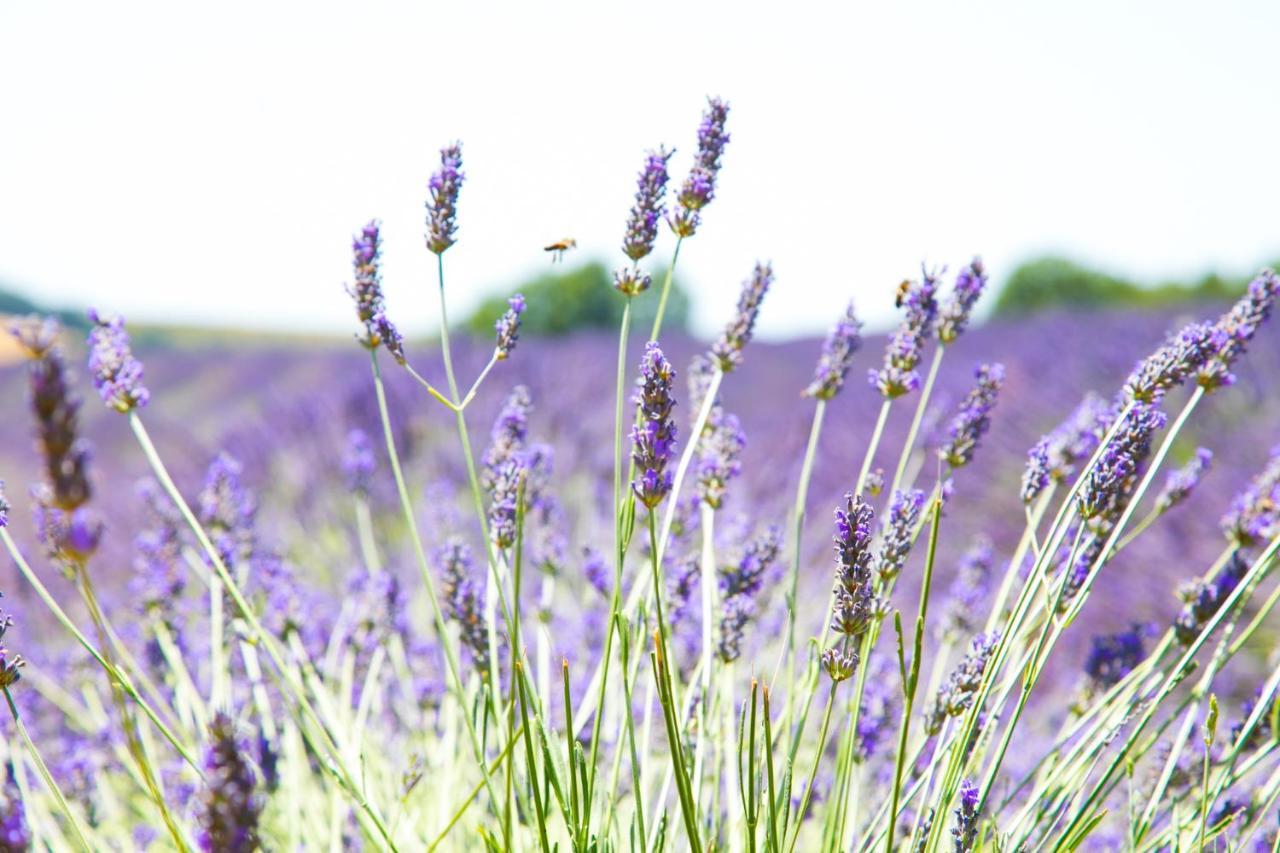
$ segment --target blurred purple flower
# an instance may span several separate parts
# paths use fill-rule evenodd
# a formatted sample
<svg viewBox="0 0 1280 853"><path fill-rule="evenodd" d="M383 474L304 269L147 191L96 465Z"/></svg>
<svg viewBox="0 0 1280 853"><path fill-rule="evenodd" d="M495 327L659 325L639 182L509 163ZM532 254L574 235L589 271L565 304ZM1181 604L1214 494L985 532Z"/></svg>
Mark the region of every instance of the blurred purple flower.
<svg viewBox="0 0 1280 853"><path fill-rule="evenodd" d="M438 256L455 243L457 228L457 204L459 192L466 175L461 171L462 161L460 142L441 149L441 168L433 173L428 182L429 199L427 203L427 248Z"/></svg>
<svg viewBox="0 0 1280 853"><path fill-rule="evenodd" d="M143 384L143 365L132 355L130 339L122 318L117 315L103 317L91 309L88 315L93 326L88 337L89 354L88 363L94 384L104 402L111 408L123 413L145 406L149 400L149 392Z"/></svg>

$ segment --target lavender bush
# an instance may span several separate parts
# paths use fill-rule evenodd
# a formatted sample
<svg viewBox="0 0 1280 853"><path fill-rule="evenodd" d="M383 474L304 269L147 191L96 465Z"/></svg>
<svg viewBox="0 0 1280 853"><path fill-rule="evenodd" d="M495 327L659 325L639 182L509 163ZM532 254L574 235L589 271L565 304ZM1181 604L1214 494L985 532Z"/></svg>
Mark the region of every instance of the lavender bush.
<svg viewBox="0 0 1280 853"><path fill-rule="evenodd" d="M1098 318L1061 317L970 330L988 272L976 257L952 275L929 267L896 290L902 324L865 363L870 386L846 381L865 343L853 305L843 309L819 352L779 346L757 359L751 333L772 289L789 287L768 263L756 262L713 345L662 337L662 309L682 247L704 226L729 140L729 105L712 98L702 119L691 168L667 209L668 148L646 153L623 230L613 406L599 406L604 342L579 338L548 354L517 346L524 298L513 294L486 348L449 338L445 251L461 242L462 148L447 146L427 189L426 248L437 256L440 355L415 352L393 325L378 222L363 225L352 242L357 364L343 355L229 354L199 363L179 352L145 370L119 317L93 314L86 366L103 407L84 406L64 335L49 319L18 321L37 454L4 462L33 479L28 497L0 492L0 538L17 571L5 580L19 616L0 615L0 684L8 704L0 849L282 849L865 850L1275 849L1280 778L1273 569L1280 546L1280 463L1265 453L1280 414L1266 399L1280 351L1260 338L1280 282L1263 270L1236 302L1159 340L1170 317L1113 317L1117 345L1144 340L1149 350L1124 378L1136 351L1099 347ZM232 431L192 416L178 379L195 373ZM652 297L660 306L642 347L631 342L632 302ZM665 269L644 269L665 222L674 246Z"/></svg>

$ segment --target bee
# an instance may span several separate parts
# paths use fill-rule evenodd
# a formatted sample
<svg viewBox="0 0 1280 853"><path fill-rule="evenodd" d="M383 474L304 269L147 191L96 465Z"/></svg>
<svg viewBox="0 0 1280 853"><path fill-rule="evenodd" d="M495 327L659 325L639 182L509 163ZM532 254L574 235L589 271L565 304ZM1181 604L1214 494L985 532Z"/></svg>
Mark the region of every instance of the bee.
<svg viewBox="0 0 1280 853"><path fill-rule="evenodd" d="M565 238L554 242L544 247L544 251L555 253L552 259L553 263L558 262L563 260L563 256L566 251L576 248L576 239L572 238Z"/></svg>
<svg viewBox="0 0 1280 853"><path fill-rule="evenodd" d="M895 297L895 308L902 308L910 292L911 284L910 280L904 280L897 286Z"/></svg>

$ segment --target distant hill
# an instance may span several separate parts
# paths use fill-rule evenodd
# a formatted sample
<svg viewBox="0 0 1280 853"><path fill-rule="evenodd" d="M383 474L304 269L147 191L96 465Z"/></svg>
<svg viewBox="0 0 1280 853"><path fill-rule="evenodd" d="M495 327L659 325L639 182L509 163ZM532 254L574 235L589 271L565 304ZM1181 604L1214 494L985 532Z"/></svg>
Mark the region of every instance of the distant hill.
<svg viewBox="0 0 1280 853"><path fill-rule="evenodd" d="M39 314L56 316L66 327L87 331L89 323L83 311L41 305L0 284L0 315L16 315Z"/></svg>
<svg viewBox="0 0 1280 853"><path fill-rule="evenodd" d="M1141 283L1094 269L1062 257L1048 256L1027 261L1016 267L996 296L993 314L997 316L1019 315L1056 307L1124 307L1157 308L1198 301L1221 301L1234 298L1240 294L1252 276L1226 276L1210 273L1196 280Z"/></svg>

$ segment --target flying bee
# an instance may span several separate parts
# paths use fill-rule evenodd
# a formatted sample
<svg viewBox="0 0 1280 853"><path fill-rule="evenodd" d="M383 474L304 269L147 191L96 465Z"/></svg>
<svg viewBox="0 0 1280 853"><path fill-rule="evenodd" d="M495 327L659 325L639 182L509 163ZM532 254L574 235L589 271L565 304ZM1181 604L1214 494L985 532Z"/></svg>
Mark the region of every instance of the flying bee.
<svg viewBox="0 0 1280 853"><path fill-rule="evenodd" d="M552 259L552 263L562 261L565 252L575 248L577 244L575 238L565 238L554 242L544 247L544 251L555 253Z"/></svg>
<svg viewBox="0 0 1280 853"><path fill-rule="evenodd" d="M902 308L910 291L911 283L909 280L904 280L897 286L895 297L895 308Z"/></svg>

